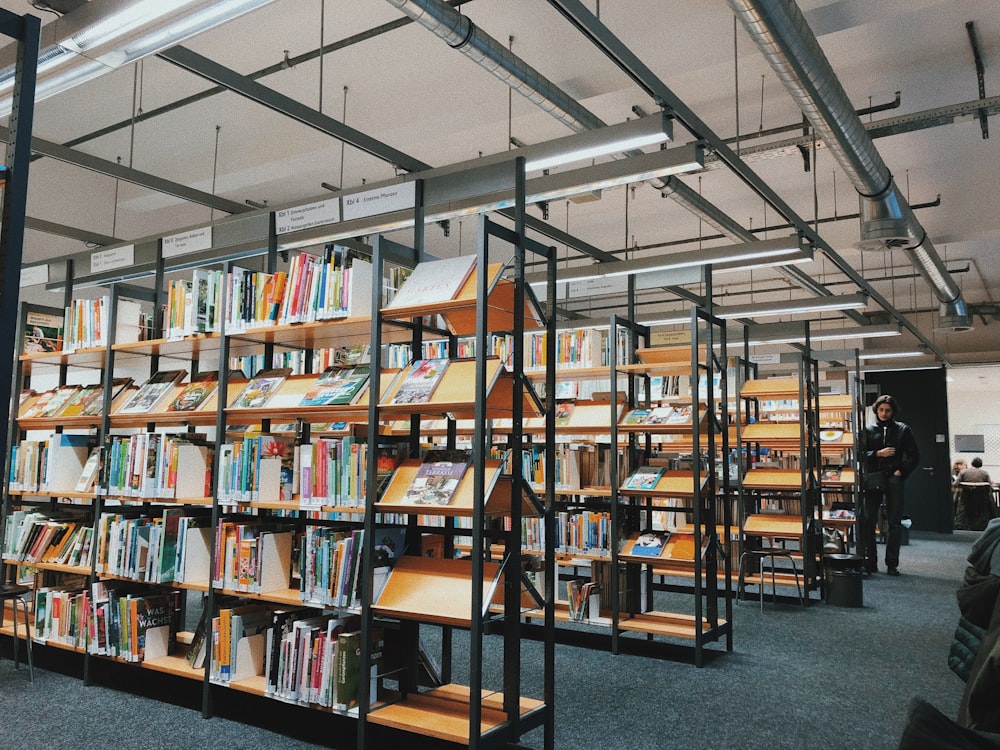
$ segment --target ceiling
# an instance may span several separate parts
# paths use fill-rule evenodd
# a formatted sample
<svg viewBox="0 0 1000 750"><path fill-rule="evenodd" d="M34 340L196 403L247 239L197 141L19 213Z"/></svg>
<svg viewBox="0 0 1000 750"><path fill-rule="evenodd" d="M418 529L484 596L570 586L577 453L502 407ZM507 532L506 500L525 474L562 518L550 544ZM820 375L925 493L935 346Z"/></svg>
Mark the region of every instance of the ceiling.
<svg viewBox="0 0 1000 750"><path fill-rule="evenodd" d="M787 235L792 222L814 225L823 241L812 264L799 267L834 294L858 292L847 266L875 292L864 315L877 324L901 317L916 330L871 346L929 351L914 364L941 360L950 365L1000 362L1000 213L997 209L1000 122L990 117L988 140L979 119L970 114L942 117L940 110L979 99L979 84L967 22L973 22L981 56L986 98L1000 94L1000 15L992 1L912 0L806 0L798 4L855 109L876 108L861 120L884 125L874 143L973 314L974 328L963 332L939 330L938 299L901 250L859 251L858 194L828 150L803 135L799 108L723 0L585 0L584 4L712 133L740 151L750 169L796 213L791 223L734 172L710 158L705 169L679 179L740 227L761 239ZM434 168L509 150L512 138L529 145L571 134L569 128L403 14L387 0L275 0L265 7L183 42L184 47ZM159 57L152 57L37 103L35 137L236 203L273 208L332 196L325 184L349 190L396 177L394 165L229 90L198 97L215 85ZM24 263L61 258L110 241L161 235L226 217L226 212L45 156L32 161L27 212L35 227L25 234ZM469 0L456 4L478 27L609 125L659 110L654 100L544 0ZM710 225L647 183L604 190L599 201L550 203L546 221L591 247L636 258L733 243ZM812 296L786 275L772 269L716 275L712 286L716 304L733 305ZM476 222L468 218L427 229L427 251L442 258L473 251ZM603 317L622 307L620 298L566 299L566 309ZM642 314L684 307L672 293L657 290L640 296ZM26 0L1 0L3 9L55 19ZM839 313L811 317L813 328L857 325ZM558 244L564 267L593 261L566 243ZM31 287L24 297L57 305L59 298ZM682 144L696 137L678 122L674 140ZM824 345L849 349L861 343L845 339ZM773 136L760 132L799 125Z"/></svg>

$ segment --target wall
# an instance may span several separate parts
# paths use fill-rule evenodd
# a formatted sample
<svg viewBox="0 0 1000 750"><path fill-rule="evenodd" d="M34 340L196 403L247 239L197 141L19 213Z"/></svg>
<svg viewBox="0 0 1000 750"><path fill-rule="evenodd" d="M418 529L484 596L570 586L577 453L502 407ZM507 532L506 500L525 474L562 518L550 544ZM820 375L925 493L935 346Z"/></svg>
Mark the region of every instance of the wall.
<svg viewBox="0 0 1000 750"><path fill-rule="evenodd" d="M985 441L985 452L979 456L983 459L983 468L987 470L994 482L1000 481L1000 366L988 366L950 368L947 373L947 387L949 410L949 445L953 458L962 457L968 462L977 454L955 452L954 435L983 434Z"/></svg>

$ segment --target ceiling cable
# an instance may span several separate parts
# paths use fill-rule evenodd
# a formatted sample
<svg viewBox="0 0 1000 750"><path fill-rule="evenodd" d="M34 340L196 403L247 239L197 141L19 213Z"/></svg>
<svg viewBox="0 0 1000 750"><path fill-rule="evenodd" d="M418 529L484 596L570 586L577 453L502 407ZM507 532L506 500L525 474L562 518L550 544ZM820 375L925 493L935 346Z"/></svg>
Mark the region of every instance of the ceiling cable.
<svg viewBox="0 0 1000 750"><path fill-rule="evenodd" d="M215 127L215 137L213 161L212 187L211 189L213 197L216 195L217 176L218 168L218 161L220 137L221 126L217 124ZM215 209L214 206L210 208L210 221L214 221L214 213Z"/></svg>
<svg viewBox="0 0 1000 750"><path fill-rule="evenodd" d="M341 139L340 168L339 185L341 190L343 190L345 186L344 179L344 170L345 150L346 142ZM346 117L347 105L348 86L344 84L343 91L342 124L347 125Z"/></svg>

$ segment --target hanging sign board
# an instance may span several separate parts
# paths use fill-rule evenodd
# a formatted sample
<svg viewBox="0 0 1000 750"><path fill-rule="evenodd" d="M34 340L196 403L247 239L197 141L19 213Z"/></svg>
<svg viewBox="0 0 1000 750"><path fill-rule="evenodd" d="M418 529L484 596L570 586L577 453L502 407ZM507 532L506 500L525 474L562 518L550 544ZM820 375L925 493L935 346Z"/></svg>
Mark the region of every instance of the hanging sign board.
<svg viewBox="0 0 1000 750"><path fill-rule="evenodd" d="M19 284L20 288L48 283L49 279L48 267L47 263L42 265L32 266L21 269Z"/></svg>
<svg viewBox="0 0 1000 750"><path fill-rule="evenodd" d="M168 258L210 249L212 245L212 235L211 226L163 237L162 242L162 257Z"/></svg>
<svg viewBox="0 0 1000 750"><path fill-rule="evenodd" d="M134 265L134 245L127 245L93 253L90 257L90 272L91 274L128 267Z"/></svg>
<svg viewBox="0 0 1000 750"><path fill-rule="evenodd" d="M757 354L751 355L750 360L752 363L759 364L781 364L781 353L772 353L770 354Z"/></svg>
<svg viewBox="0 0 1000 750"><path fill-rule="evenodd" d="M340 222L340 198L331 198L325 200L275 211L275 225L277 234L282 234Z"/></svg>
<svg viewBox="0 0 1000 750"><path fill-rule="evenodd" d="M568 296L572 298L626 293L628 288L628 276L620 275L568 282Z"/></svg>
<svg viewBox="0 0 1000 750"><path fill-rule="evenodd" d="M389 212L412 209L415 205L416 191L416 181L410 181L395 185L352 194L343 197L343 214L344 220L351 220Z"/></svg>

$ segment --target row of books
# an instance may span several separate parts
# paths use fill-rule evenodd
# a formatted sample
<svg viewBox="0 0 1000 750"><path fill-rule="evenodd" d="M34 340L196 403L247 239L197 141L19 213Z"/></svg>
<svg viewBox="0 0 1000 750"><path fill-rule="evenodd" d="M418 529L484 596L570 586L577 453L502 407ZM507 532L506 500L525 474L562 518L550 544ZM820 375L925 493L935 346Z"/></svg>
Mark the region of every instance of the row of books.
<svg viewBox="0 0 1000 750"><path fill-rule="evenodd" d="M554 520L556 549L559 553L609 555L611 547L611 518L608 512L582 510L578 512L561 511L557 513ZM529 517L522 519L521 542L523 548L532 551L544 551L545 529L544 518Z"/></svg>
<svg viewBox="0 0 1000 750"><path fill-rule="evenodd" d="M300 551L299 574L299 585L303 601L315 606L350 607L357 605L357 586L364 531L360 529L341 531L330 527L306 526Z"/></svg>
<svg viewBox="0 0 1000 750"><path fill-rule="evenodd" d="M19 403L19 418L72 417L81 416L100 416L103 412L104 384L91 384L89 385L65 385L38 393L30 389L21 392ZM112 406L120 405L120 397L132 386L132 378L114 378L112 385Z"/></svg>
<svg viewBox="0 0 1000 750"><path fill-rule="evenodd" d="M105 493L116 496L167 499L196 499L209 497L213 455L212 448L191 434L166 434L153 432L127 435L109 435L106 442L104 460L99 479L100 486ZM86 477L81 474L79 487L84 484Z"/></svg>
<svg viewBox="0 0 1000 750"><path fill-rule="evenodd" d="M91 612L89 598L86 587L64 585L56 587L43 587L36 589L34 599L34 639L41 641L53 641L75 648L86 649L88 637L88 627Z"/></svg>
<svg viewBox="0 0 1000 750"><path fill-rule="evenodd" d="M80 480L90 452L91 436L61 433L42 440L23 440L12 447L9 469L9 489L27 492L67 492L75 490Z"/></svg>
<svg viewBox="0 0 1000 750"><path fill-rule="evenodd" d="M207 517L202 515L190 515L180 508L165 508L160 515L146 515L126 517L119 513L105 512L98 518L95 570L99 573L152 583L208 581L210 531L207 527Z"/></svg>
<svg viewBox="0 0 1000 750"><path fill-rule="evenodd" d="M80 518L57 519L47 516L41 512L19 509L13 511L8 517L4 528L3 559L12 561L89 567L94 527Z"/></svg>
<svg viewBox="0 0 1000 750"><path fill-rule="evenodd" d="M97 581L92 584L90 596L91 610L89 619L87 648L90 653L115 657L132 662L139 662L167 655L173 651L180 618L179 591L148 591L128 582L109 582Z"/></svg>
<svg viewBox="0 0 1000 750"><path fill-rule="evenodd" d="M216 555L212 567L212 581L214 586L233 592L261 594L288 588L291 577L291 568L293 533L289 526L266 525L257 520L246 521L224 518L219 520L215 530L215 545Z"/></svg>

